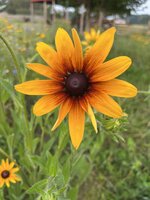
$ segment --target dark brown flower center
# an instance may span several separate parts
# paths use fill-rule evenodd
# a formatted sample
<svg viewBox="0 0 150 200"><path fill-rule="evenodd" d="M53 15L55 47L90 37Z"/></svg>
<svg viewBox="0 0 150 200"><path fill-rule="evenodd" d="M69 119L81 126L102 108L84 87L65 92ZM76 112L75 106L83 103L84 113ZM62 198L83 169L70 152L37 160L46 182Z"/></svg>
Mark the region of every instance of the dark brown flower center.
<svg viewBox="0 0 150 200"><path fill-rule="evenodd" d="M9 177L10 173L8 170L4 170L1 174L2 178L6 179L7 178Z"/></svg>
<svg viewBox="0 0 150 200"><path fill-rule="evenodd" d="M88 87L88 80L86 76L84 75L86 74L81 73L77 73L73 72L75 73L70 74L67 78L65 82L65 86L68 93L72 96L81 96L87 91Z"/></svg>

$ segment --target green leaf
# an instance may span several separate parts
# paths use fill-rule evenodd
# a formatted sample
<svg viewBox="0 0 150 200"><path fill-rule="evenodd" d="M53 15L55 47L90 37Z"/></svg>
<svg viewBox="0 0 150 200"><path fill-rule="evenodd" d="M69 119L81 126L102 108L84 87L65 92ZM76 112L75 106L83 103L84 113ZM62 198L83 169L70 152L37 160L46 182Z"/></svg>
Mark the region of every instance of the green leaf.
<svg viewBox="0 0 150 200"><path fill-rule="evenodd" d="M56 156L53 156L51 159L51 161L49 167L49 175L52 176L56 176L58 168L58 160Z"/></svg>
<svg viewBox="0 0 150 200"><path fill-rule="evenodd" d="M64 177L65 182L66 184L69 180L70 176L70 172L71 166L70 167L71 163L70 162L70 158L68 158L64 165L62 170Z"/></svg>
<svg viewBox="0 0 150 200"><path fill-rule="evenodd" d="M0 199L3 200L4 198L3 191L4 190L0 189Z"/></svg>
<svg viewBox="0 0 150 200"><path fill-rule="evenodd" d="M0 84L7 92L13 100L14 102L15 103L20 107L22 108L22 106L18 99L17 98L14 93L14 89L12 85L8 80L4 79L0 79Z"/></svg>
<svg viewBox="0 0 150 200"><path fill-rule="evenodd" d="M77 185L76 187L72 187L69 191L68 196L70 199L71 200L77 200L78 198L78 191L79 189Z"/></svg>
<svg viewBox="0 0 150 200"><path fill-rule="evenodd" d="M35 193L43 195L45 194L44 190L46 187L48 183L48 179L44 179L36 183L30 188L27 190L27 193L31 194L35 194Z"/></svg>

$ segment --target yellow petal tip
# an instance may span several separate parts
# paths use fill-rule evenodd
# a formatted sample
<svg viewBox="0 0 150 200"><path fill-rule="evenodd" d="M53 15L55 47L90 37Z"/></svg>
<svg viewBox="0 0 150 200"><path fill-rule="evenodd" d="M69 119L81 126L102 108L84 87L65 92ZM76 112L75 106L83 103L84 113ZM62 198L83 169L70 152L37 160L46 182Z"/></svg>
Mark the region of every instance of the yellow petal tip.
<svg viewBox="0 0 150 200"><path fill-rule="evenodd" d="M77 32L75 28L72 28L73 33L74 32Z"/></svg>
<svg viewBox="0 0 150 200"><path fill-rule="evenodd" d="M53 126L51 130L52 132L57 128L54 127Z"/></svg>
<svg viewBox="0 0 150 200"><path fill-rule="evenodd" d="M65 31L66 30L60 27L57 29L57 32Z"/></svg>
<svg viewBox="0 0 150 200"><path fill-rule="evenodd" d="M114 27L112 27L115 32L116 32L116 28Z"/></svg>
<svg viewBox="0 0 150 200"><path fill-rule="evenodd" d="M26 66L29 67L31 67L29 66L33 63L26 63Z"/></svg>
<svg viewBox="0 0 150 200"><path fill-rule="evenodd" d="M18 84L14 86L15 90L18 91L19 91L20 86L19 88L20 84Z"/></svg>
<svg viewBox="0 0 150 200"><path fill-rule="evenodd" d="M43 43L44 42L37 42L36 45L37 46Z"/></svg>
<svg viewBox="0 0 150 200"><path fill-rule="evenodd" d="M112 27L107 30L108 31L112 31L114 33L117 31L115 27Z"/></svg>
<svg viewBox="0 0 150 200"><path fill-rule="evenodd" d="M80 146L75 146L73 145L76 151L78 149L79 147Z"/></svg>
<svg viewBox="0 0 150 200"><path fill-rule="evenodd" d="M123 113L122 117L123 116L124 117L128 117L128 114L124 112Z"/></svg>
<svg viewBox="0 0 150 200"><path fill-rule="evenodd" d="M138 90L134 85L135 92L133 97L135 97L137 95L138 91Z"/></svg>

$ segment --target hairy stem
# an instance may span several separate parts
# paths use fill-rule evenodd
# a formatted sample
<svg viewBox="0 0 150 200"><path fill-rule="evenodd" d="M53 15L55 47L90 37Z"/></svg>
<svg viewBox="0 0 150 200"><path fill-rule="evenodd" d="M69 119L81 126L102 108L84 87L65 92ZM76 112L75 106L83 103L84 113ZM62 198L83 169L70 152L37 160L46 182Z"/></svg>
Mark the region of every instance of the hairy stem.
<svg viewBox="0 0 150 200"><path fill-rule="evenodd" d="M21 99L23 107L24 118L26 126L26 142L29 149L27 150L31 151L32 147L32 143L31 138L32 140L32 134L30 128L29 130L28 116L26 107L25 100L23 96L24 95L21 95ZM22 82L22 78L21 74L20 67L15 54L13 50L5 38L0 34L0 38L4 43L9 51L12 57L15 67L17 71L18 77L18 81L21 82Z"/></svg>

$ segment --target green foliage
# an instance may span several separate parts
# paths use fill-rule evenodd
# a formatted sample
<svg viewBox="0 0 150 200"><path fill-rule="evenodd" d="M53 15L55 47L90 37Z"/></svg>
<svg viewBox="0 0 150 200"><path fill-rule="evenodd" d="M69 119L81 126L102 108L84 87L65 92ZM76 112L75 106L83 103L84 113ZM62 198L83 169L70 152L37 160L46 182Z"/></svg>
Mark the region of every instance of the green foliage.
<svg viewBox="0 0 150 200"><path fill-rule="evenodd" d="M124 13L130 14L132 10L134 10L138 7L146 2L147 0L107 0L76 0L78 1L70 0L58 0L57 3L62 5L66 7L70 6L79 7L82 3L83 5L84 3L89 10L89 6L91 11L92 11L96 9L100 10L106 13L121 14L126 14ZM8 4L7 10L9 13L16 14L30 14L30 8L29 10L30 5L30 1L28 0L14 0L12 1L10 0ZM37 5L36 3L35 8L35 12L39 14L42 14L41 7L41 5Z"/></svg>
<svg viewBox="0 0 150 200"><path fill-rule="evenodd" d="M40 200L78 200L76 199L103 200L111 199L114 200L146 200L150 199L150 174L149 169L150 163L149 150L149 105L150 101L149 97L140 94L134 99L129 100L117 99L128 115L119 120L107 118L99 113L95 113L98 124L98 134L95 134L92 126L90 120L86 118L85 132L84 139L80 147L77 151L73 149L69 136L67 123L66 119L54 133L50 131L56 119L58 111L46 115L42 117L35 117L32 113L32 107L37 98L25 96L25 99L13 89L13 85L19 82L17 73L11 57L4 44L0 41L0 74L1 72L0 84L0 160L8 158L11 160L15 160L20 168L19 174L22 179L21 183L11 184L10 188L3 187L0 191L0 200L31 200L35 199ZM30 80L41 77L25 68L25 62L42 62L35 52L35 46L37 41L45 41L54 45L54 36L57 26L62 25L69 31L69 25L64 22L57 21L56 25L45 31L46 37L42 39L38 37L41 32L41 26L35 24L32 28L22 24L14 24L13 30L8 29L3 29L3 34L7 39L16 53L20 66L22 80ZM130 56L133 60L133 65L122 78L128 80L134 84L141 90L148 90L149 78L149 46L138 42L131 37L118 35L116 39L114 47L109 58L124 55ZM24 99L27 113L25 116L24 104Z"/></svg>

